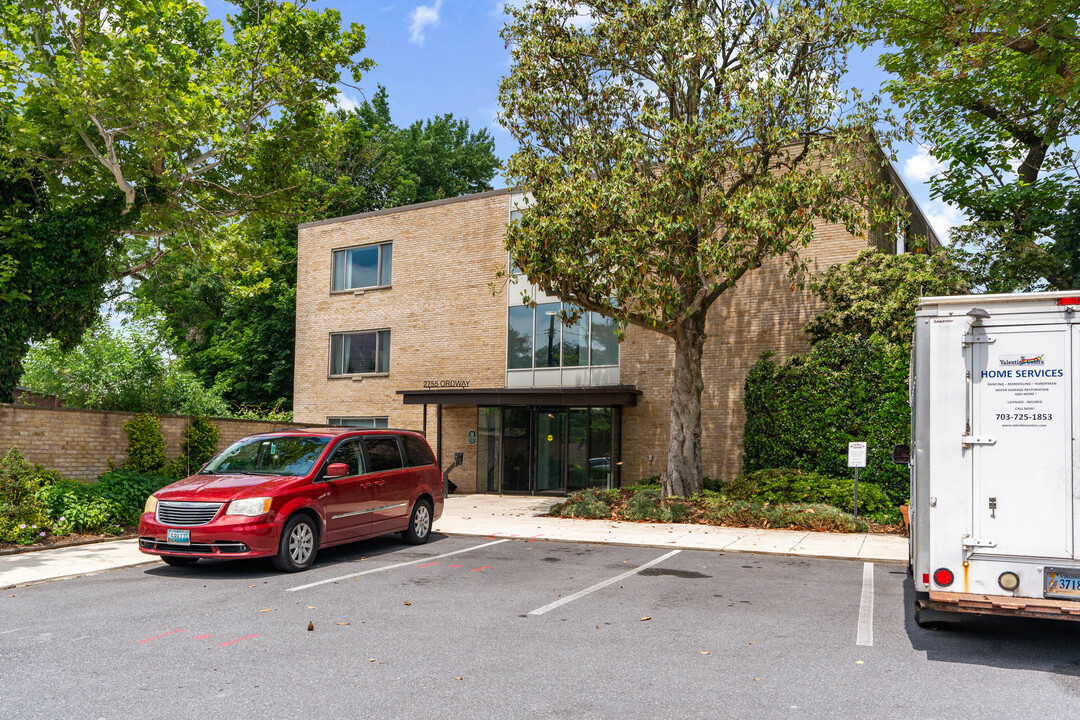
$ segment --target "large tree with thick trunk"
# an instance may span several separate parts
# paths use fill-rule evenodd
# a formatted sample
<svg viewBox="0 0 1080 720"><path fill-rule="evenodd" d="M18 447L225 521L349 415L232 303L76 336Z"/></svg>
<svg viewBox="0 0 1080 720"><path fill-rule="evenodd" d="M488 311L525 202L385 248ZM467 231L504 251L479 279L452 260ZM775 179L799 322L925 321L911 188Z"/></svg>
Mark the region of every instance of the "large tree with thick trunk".
<svg viewBox="0 0 1080 720"><path fill-rule="evenodd" d="M702 489L701 425L702 359L709 307L747 273L773 257L784 256L795 283L804 266L799 253L813 237L815 221L841 223L856 233L885 218L887 206L867 142L873 107L841 91L850 27L831 2L812 0L535 0L507 10L512 16L503 33L514 62L500 89L502 120L520 146L508 165L510 179L533 192L533 202L507 233L507 247L519 269L539 288L583 310L598 312L670 337L674 347L669 450L664 481L665 495L689 495Z"/></svg>

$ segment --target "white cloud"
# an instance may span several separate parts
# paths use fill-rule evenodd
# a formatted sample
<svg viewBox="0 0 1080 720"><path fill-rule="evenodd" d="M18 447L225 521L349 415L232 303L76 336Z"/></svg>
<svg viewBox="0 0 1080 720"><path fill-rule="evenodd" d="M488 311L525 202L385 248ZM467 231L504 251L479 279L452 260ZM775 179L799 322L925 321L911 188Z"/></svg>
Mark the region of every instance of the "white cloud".
<svg viewBox="0 0 1080 720"><path fill-rule="evenodd" d="M929 148L920 144L918 153L904 161L903 172L906 178L915 182L926 182L945 169L945 165L930 154Z"/></svg>
<svg viewBox="0 0 1080 720"><path fill-rule="evenodd" d="M325 108L329 111L340 109L350 112L361 107L361 101L354 97L349 96L340 91L334 101L328 101L324 103Z"/></svg>
<svg viewBox="0 0 1080 720"><path fill-rule="evenodd" d="M957 207L940 200L933 199L924 204L924 211L927 218L938 237L944 243L949 243L949 233L952 228L965 223L967 219L963 212Z"/></svg>
<svg viewBox="0 0 1080 720"><path fill-rule="evenodd" d="M425 28L438 26L440 19L440 12L442 0L436 0L434 6L421 5L416 7L411 14L411 31L410 42L422 46L425 38Z"/></svg>

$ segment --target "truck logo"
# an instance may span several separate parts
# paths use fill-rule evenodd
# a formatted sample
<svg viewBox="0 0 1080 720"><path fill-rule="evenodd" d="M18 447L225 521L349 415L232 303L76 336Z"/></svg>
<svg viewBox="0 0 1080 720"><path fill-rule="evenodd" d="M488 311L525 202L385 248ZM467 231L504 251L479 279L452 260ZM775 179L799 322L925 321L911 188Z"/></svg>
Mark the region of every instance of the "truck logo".
<svg viewBox="0 0 1080 720"><path fill-rule="evenodd" d="M1005 366L1045 365L1044 359L1044 355L1027 356L1023 355L1002 355L999 359L1000 365Z"/></svg>

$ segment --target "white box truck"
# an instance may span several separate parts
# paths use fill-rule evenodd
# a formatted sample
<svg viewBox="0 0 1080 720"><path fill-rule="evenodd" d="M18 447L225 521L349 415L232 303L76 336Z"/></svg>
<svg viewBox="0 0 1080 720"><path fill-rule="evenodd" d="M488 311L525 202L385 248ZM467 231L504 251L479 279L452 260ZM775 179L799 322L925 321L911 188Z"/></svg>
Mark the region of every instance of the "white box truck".
<svg viewBox="0 0 1080 720"><path fill-rule="evenodd" d="M1075 540L1080 507L1075 413L1080 406L1080 291L921 298L916 314L910 379L911 445L894 448L894 460L911 465L910 560L916 594L916 621L923 627L939 627L968 613L1080 620L1080 547Z"/></svg>

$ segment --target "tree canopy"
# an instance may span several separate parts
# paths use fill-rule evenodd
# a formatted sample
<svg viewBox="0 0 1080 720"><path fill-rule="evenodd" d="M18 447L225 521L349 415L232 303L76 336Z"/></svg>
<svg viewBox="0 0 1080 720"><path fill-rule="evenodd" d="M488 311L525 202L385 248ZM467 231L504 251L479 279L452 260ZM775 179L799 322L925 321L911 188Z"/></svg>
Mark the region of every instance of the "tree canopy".
<svg viewBox="0 0 1080 720"><path fill-rule="evenodd" d="M815 278L811 286L813 293L826 304L826 308L803 329L814 344L835 335L854 335L867 339L877 334L886 342L904 345L910 344L914 326L914 314L920 297L963 294L969 290L963 270L945 248L931 254L915 253L892 255L869 248L847 263L831 267Z"/></svg>
<svg viewBox="0 0 1080 720"><path fill-rule="evenodd" d="M785 256L794 277L803 266L798 253L813 238L815 221L841 224L858 233L885 217L877 200L876 164L868 133L876 117L872 107L844 94L840 86L852 29L834 3L817 0L783 0L774 4L749 0L538 0L507 9L513 18L502 33L514 62L500 89L502 120L520 146L508 165L511 181L532 191L534 200L507 234L507 247L519 268L545 292L573 304L671 337L675 356L669 452L664 481L664 493L686 495L701 490L701 359L707 311L718 297L771 257Z"/></svg>
<svg viewBox="0 0 1080 720"><path fill-rule="evenodd" d="M136 322L117 330L100 321L93 326L78 345L66 352L56 339L33 346L26 358L25 382L37 392L57 395L67 407L167 414L188 414L204 416L221 416L227 414L227 405L216 391L206 389L191 372L182 368L179 361L164 354L165 347L157 327L152 323Z"/></svg>
<svg viewBox="0 0 1080 720"><path fill-rule="evenodd" d="M976 284L991 291L1076 287L1076 257L1055 247L1060 238L1066 245L1080 190L1080 160L1074 142L1080 130L1080 10L1074 0L850 0L862 18L865 42L884 41L880 65L894 76L886 87L917 128L923 142L944 165L931 181L932 195L962 207L971 221L954 231L954 240L969 247L969 260Z"/></svg>
<svg viewBox="0 0 1080 720"><path fill-rule="evenodd" d="M115 275L122 276L147 268L177 246L213 228L224 218L256 218L289 212L306 175L295 159L325 150L329 139L323 105L334 100L344 73L355 83L370 61L353 58L365 48L364 29L354 24L344 30L337 10L312 10L307 1L238 0L225 23L207 18L206 8L197 0L78 0L70 4L49 0L16 0L0 5L0 29L5 41L0 53L0 110L8 132L1 155L40 170L43 186L58 209L119 193L123 199L116 213L134 215L125 228L126 241L112 257Z"/></svg>
<svg viewBox="0 0 1080 720"><path fill-rule="evenodd" d="M61 210L53 209L47 198L39 197L30 178L14 178L0 174L0 401L9 401L22 371L21 361L31 340L53 336L64 349L72 348L98 317L104 294L103 286L110 276L109 253L117 246L116 234L124 226L119 212L122 201L117 192L99 201L71 205Z"/></svg>

